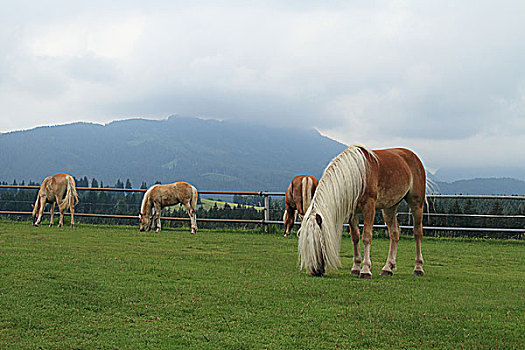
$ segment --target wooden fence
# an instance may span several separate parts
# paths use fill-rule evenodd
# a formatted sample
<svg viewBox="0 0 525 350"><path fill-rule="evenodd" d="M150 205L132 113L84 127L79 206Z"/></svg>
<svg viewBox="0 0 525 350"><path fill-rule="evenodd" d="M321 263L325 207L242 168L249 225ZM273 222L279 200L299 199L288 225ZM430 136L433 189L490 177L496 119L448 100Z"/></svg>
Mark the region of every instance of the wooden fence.
<svg viewBox="0 0 525 350"><path fill-rule="evenodd" d="M264 205L263 213L260 220L244 219L198 218L198 221L205 222L240 223L264 225L265 231L268 231L268 225L283 225L283 221L270 220L270 197L282 197L286 194L284 192L254 191L199 191L199 195L209 195L213 194L224 195L243 195L258 196L262 197ZM424 215L430 217L435 216L483 218L505 219L510 218L521 220L523 224L515 228L489 227L455 227L433 226L424 225L423 229L427 231L440 231L459 232L463 231L474 232L493 232L517 234L522 238L525 234L525 215L498 215L476 214L430 213ZM426 196L429 200L441 198L462 199L484 199L507 200L516 200L525 201L525 196L507 196L485 195L452 195L430 194ZM145 193L146 189L103 188L77 187L77 191L103 191L112 192ZM82 217L92 217L126 219L137 219L137 216L125 215L103 214L75 213L75 216ZM4 185L0 185L0 189L21 189L38 190L40 186ZM31 212L19 211L0 211L0 215L31 215ZM189 218L161 217L162 220L175 221L189 221ZM374 225L375 228L386 229L386 225L379 225ZM401 225L401 229L411 229L411 226ZM405 212L401 212L397 215L410 215L410 213ZM295 225L300 225L300 222L296 222Z"/></svg>

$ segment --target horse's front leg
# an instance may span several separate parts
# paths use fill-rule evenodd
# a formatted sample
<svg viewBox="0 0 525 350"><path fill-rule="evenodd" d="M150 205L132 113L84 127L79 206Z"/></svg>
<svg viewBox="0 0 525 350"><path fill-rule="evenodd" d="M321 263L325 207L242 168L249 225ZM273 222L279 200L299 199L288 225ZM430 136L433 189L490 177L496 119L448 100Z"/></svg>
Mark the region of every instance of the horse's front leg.
<svg viewBox="0 0 525 350"><path fill-rule="evenodd" d="M50 214L50 222L49 227L52 227L53 226L53 222L55 206L55 202L54 201L51 205Z"/></svg>
<svg viewBox="0 0 525 350"><path fill-rule="evenodd" d="M161 208L160 204L155 204L155 219L157 228L156 229L156 233L160 232L161 228L161 219L160 219L162 207Z"/></svg>
<svg viewBox="0 0 525 350"><path fill-rule="evenodd" d="M371 264L370 253L372 240L373 230L373 225L375 214L375 201L369 200L369 202L365 204L363 211L364 222L363 233L364 254L363 259L364 257L362 268L360 272L359 278L372 279Z"/></svg>
<svg viewBox="0 0 525 350"><path fill-rule="evenodd" d="M361 269L361 265L362 259L360 249L360 236L358 222L359 224L359 218L357 214L353 214L350 218L349 222L350 232L353 244L353 265L351 270L351 274L356 275L360 275Z"/></svg>
<svg viewBox="0 0 525 350"><path fill-rule="evenodd" d="M381 274L382 275L392 276L396 268L396 262L397 250L400 232L399 224L397 220L396 214L397 206L389 208L382 211L385 222L387 226L390 239L390 246L387 260L385 265L382 269Z"/></svg>

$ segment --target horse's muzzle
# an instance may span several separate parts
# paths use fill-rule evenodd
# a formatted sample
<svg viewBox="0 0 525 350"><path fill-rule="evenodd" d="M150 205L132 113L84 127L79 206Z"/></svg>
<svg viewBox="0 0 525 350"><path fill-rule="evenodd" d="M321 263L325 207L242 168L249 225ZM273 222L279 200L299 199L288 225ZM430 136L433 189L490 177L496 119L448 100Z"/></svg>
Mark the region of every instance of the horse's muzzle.
<svg viewBox="0 0 525 350"><path fill-rule="evenodd" d="M314 268L310 269L310 274L315 277L322 277L324 274L324 269L312 269Z"/></svg>
<svg viewBox="0 0 525 350"><path fill-rule="evenodd" d="M317 267L311 267L310 270L310 274L313 276L317 277L321 277L324 275L325 271L325 266L324 259L321 259L321 261Z"/></svg>

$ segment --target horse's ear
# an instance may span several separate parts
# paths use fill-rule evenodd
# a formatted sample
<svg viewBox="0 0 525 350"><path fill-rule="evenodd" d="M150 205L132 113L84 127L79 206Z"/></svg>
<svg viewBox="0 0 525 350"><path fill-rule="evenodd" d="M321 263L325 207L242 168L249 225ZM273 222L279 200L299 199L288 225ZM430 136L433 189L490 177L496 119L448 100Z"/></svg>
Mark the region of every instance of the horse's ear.
<svg viewBox="0 0 525 350"><path fill-rule="evenodd" d="M318 214L316 214L316 221L319 226L320 228L322 224L322 217Z"/></svg>
<svg viewBox="0 0 525 350"><path fill-rule="evenodd" d="M140 219L142 216L142 214L139 210L138 215Z"/></svg>

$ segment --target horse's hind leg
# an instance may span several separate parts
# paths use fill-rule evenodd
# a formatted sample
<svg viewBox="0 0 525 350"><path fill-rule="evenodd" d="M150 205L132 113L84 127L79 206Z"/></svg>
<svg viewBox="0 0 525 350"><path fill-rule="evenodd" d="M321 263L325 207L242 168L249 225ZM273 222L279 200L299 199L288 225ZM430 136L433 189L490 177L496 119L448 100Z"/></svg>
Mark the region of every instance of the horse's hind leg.
<svg viewBox="0 0 525 350"><path fill-rule="evenodd" d="M381 275L386 275L391 276L396 268L396 259L400 230L396 215L397 205L391 208L383 209L383 216L388 229L390 240L390 246L387 260L385 266L382 268Z"/></svg>
<svg viewBox="0 0 525 350"><path fill-rule="evenodd" d="M50 212L50 222L49 227L52 227L53 226L53 222L55 206L55 202L54 201L51 205Z"/></svg>
<svg viewBox="0 0 525 350"><path fill-rule="evenodd" d="M187 211L188 215L190 219L191 227L191 233L194 234L196 233L198 228L197 229L196 211L197 210L193 209L189 203L184 204L184 205Z"/></svg>
<svg viewBox="0 0 525 350"><path fill-rule="evenodd" d="M409 204L412 211L413 217L413 231L416 244L416 251L415 266L413 274L419 276L424 276L423 263L424 263L421 250L421 244L423 233L422 225L423 213L423 205Z"/></svg>
<svg viewBox="0 0 525 350"><path fill-rule="evenodd" d="M65 208L64 208L59 205L58 208L59 206L59 211L60 215L59 222L57 226L58 227L62 227L63 225L64 218L64 214Z"/></svg>
<svg viewBox="0 0 525 350"><path fill-rule="evenodd" d="M294 224L296 213L295 209L287 205L286 208L284 215L283 222L284 220L284 228L285 230L284 237L288 237Z"/></svg>
<svg viewBox="0 0 525 350"><path fill-rule="evenodd" d="M193 223L192 224L192 234L196 234L198 229L197 224L196 209L191 208L191 219Z"/></svg>
<svg viewBox="0 0 525 350"><path fill-rule="evenodd" d="M47 205L45 197L43 197L39 196L39 203L37 217L33 225L35 226L39 226L40 221L41 222L45 206Z"/></svg>
<svg viewBox="0 0 525 350"><path fill-rule="evenodd" d="M70 227L73 228L74 226L74 214L75 208L74 203L72 203L70 209L71 218L71 222Z"/></svg>
<svg viewBox="0 0 525 350"><path fill-rule="evenodd" d="M59 211L60 215L59 223L58 223L57 227L62 227L63 225L64 216L65 206L65 202L61 202L63 201L59 198L61 196L55 195L56 203L58 206Z"/></svg>
<svg viewBox="0 0 525 350"><path fill-rule="evenodd" d="M357 213L350 218L349 222L350 232L353 244L353 248L354 252L353 257L353 265L351 271L351 275L359 275L361 270L361 265L362 259L360 251L360 236L358 223L359 219Z"/></svg>

